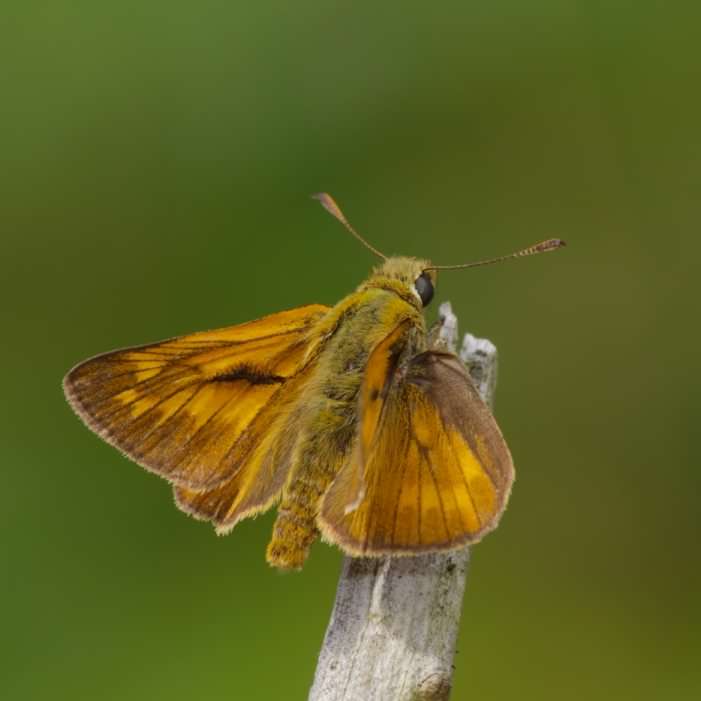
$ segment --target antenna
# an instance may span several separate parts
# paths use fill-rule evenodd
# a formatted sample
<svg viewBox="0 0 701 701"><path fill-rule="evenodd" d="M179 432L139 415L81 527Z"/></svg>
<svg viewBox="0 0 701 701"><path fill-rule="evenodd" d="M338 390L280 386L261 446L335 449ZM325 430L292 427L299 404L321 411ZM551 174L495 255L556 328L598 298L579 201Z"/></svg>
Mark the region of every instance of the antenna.
<svg viewBox="0 0 701 701"><path fill-rule="evenodd" d="M387 260L387 257L368 242L352 227L335 201L328 193L317 193L310 196L314 199L318 200L326 210L342 223L350 233L354 236L367 248L383 260Z"/></svg>
<svg viewBox="0 0 701 701"><path fill-rule="evenodd" d="M511 254L481 261L455 265L435 266L429 266L425 270L447 270L468 268L482 266L500 262L514 258L523 257L545 252L556 250L559 248L566 246L566 242L560 239L548 239L548 240L538 243Z"/></svg>

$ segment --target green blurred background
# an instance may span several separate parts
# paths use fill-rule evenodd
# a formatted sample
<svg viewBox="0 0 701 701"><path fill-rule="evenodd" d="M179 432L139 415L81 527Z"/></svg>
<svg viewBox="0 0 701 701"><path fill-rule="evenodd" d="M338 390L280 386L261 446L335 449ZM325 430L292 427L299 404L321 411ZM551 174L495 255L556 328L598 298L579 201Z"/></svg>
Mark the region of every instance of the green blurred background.
<svg viewBox="0 0 701 701"><path fill-rule="evenodd" d="M0 692L3 699L304 699L333 601L341 553L318 544L302 574L280 575L264 563L272 516L241 524L227 539L176 511L165 483L135 467L83 428L63 400L60 378L73 363L100 351L240 322L298 304L336 301L362 281L375 261L307 196L320 189L334 193L355 226L382 250L454 263L503 253L553 235L569 240L564 253L440 277L437 299L451 299L465 329L497 343L501 360L496 412L515 457L519 477L502 527L474 550L456 661L454 699L697 699L701 697L699 451L691 446L700 410L699 360L701 121L699 3L547 1L479 3L81 2L4 2L0 30L0 229L2 240L3 471Z"/></svg>

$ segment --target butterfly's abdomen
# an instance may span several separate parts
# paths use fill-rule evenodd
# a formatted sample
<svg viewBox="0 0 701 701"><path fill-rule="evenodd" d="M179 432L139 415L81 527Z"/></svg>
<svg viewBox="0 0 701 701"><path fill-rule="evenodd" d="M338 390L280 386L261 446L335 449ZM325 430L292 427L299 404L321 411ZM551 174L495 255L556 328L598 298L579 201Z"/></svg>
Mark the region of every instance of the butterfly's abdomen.
<svg viewBox="0 0 701 701"><path fill-rule="evenodd" d="M320 500L340 468L353 441L356 431L357 401L362 375L364 351L360 350L353 354L348 363L338 366L336 357L323 363L313 384L300 400L303 404L295 426L287 426L290 440L296 441L291 471L283 493L267 554L268 563L286 569L297 569L302 566L317 535L315 520Z"/></svg>

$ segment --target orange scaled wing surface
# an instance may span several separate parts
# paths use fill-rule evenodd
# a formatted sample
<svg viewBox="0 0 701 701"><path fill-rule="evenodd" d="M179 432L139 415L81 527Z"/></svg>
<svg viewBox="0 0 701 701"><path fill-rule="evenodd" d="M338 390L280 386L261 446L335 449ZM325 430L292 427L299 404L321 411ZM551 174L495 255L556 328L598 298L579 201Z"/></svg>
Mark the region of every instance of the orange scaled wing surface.
<svg viewBox="0 0 701 701"><path fill-rule="evenodd" d="M289 408L314 364L315 349L320 341L311 332L314 325L329 309L322 305L311 305L271 315L242 325L185 336L150 345L116 351L88 359L69 372L64 381L66 395L76 412L93 431L139 464L174 483L180 507L216 521L213 509L201 513L180 494L203 494L230 483L233 476L246 472L247 504L249 512L273 503L283 477L274 471L285 469L285 463L272 464L281 455L275 428ZM268 471L253 474L253 466Z"/></svg>
<svg viewBox="0 0 701 701"><path fill-rule="evenodd" d="M452 549L476 541L495 527L507 501L514 475L510 452L489 409L480 398L460 360L453 354L429 351L420 354L401 364L408 329L398 326L370 355L360 397L361 416L356 445L323 499L317 524L325 537L351 555L409 554Z"/></svg>

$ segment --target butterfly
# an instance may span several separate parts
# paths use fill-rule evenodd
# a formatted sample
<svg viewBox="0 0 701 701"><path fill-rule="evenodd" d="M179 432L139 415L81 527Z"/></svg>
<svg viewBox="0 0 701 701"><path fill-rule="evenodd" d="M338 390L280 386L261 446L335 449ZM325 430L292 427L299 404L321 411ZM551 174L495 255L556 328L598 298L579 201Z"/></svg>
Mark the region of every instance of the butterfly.
<svg viewBox="0 0 701 701"><path fill-rule="evenodd" d="M267 553L268 563L281 569L300 569L318 535L351 556L397 556L449 550L476 542L496 526L508 500L514 473L511 455L494 417L479 396L462 362L453 353L431 347L422 311L432 301L438 269L469 267L558 248L565 243L555 238L502 258L456 266L437 266L417 258L384 256L354 230L330 195L319 194L316 199L382 261L363 284L333 307L313 304L273 314L252 322L97 355L75 366L64 379L64 391L71 406L89 428L136 463L171 482L177 506L193 517L213 523L218 534L228 533L241 520L277 506L277 515Z"/></svg>

